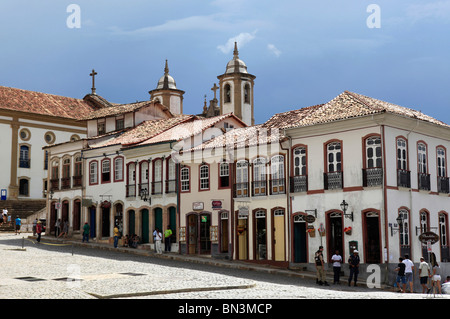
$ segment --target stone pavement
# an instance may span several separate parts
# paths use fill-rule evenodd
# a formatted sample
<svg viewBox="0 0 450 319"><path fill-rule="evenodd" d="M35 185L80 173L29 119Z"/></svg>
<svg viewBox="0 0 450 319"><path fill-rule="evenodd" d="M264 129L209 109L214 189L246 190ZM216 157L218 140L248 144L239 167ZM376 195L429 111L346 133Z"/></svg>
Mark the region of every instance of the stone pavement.
<svg viewBox="0 0 450 319"><path fill-rule="evenodd" d="M313 298L328 299L356 298L403 299L425 298L420 294L399 294L381 289L369 289L363 285L359 287L331 286L326 288L315 285L315 274L271 267L236 261L219 260L198 256L187 256L171 253L158 255L151 251L120 247L116 249L109 244L83 243L79 240L59 239L52 237L43 237L42 243L38 244L30 234L0 233L0 262L3 276L0 282L0 298L21 299L66 299L157 298L187 299L192 298L215 299L225 298L236 299L272 299L284 298L309 299ZM271 274L283 275L273 282L267 279ZM221 269L232 268L242 272L237 275ZM196 264L214 266L207 269ZM265 279L259 281L258 273ZM441 298L450 298L448 294ZM245 271L251 271L247 276Z"/></svg>

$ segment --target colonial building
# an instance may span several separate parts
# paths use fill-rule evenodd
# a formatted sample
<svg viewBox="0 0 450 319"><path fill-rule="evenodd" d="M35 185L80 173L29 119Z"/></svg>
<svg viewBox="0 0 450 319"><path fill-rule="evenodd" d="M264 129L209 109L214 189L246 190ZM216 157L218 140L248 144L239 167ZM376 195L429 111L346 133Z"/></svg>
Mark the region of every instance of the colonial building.
<svg viewBox="0 0 450 319"><path fill-rule="evenodd" d="M313 262L313 255L320 245L324 246L324 257L329 262L335 250L339 250L345 261L354 249L358 249L363 263L395 263L399 257L408 254L415 260L427 255L426 245L419 241L420 234L431 230L439 235L439 242L432 247L439 261L449 261L448 216L450 207L447 151L450 146L450 129L448 125L414 110L346 91L327 103L302 109L275 115L269 122L284 128L283 133L289 138L290 144L289 164L291 209L290 214L290 236L291 254L290 259L293 264Z"/></svg>
<svg viewBox="0 0 450 319"><path fill-rule="evenodd" d="M116 223L124 235L138 234L142 245L153 246L152 230L171 228L175 235L172 250L184 254L206 254L214 257L303 268L313 266L314 252L322 245L326 262L338 250L346 260L355 249L359 250L362 264L392 264L407 253L415 260L422 256L428 257L429 248L442 263L449 260L449 206L448 150L450 146L450 126L420 112L348 91L325 103L277 114L263 124L254 125L253 89L255 76L248 74L246 64L239 58L236 44L233 58L227 65L225 73L219 76L219 86L213 85L214 98L200 115L183 115L183 91L177 89L174 79L169 75L168 63L156 89L150 91L151 100L121 105L111 103L93 93L83 100L95 104L94 109L81 119L86 122L86 138L44 147L49 153L49 164L52 169L48 181L50 187L48 220L52 223L58 218L68 219L76 236L83 222L91 224L91 236L98 241L109 241ZM432 231L438 235L438 242L427 246L421 235Z"/></svg>
<svg viewBox="0 0 450 319"><path fill-rule="evenodd" d="M275 263L287 266L288 258L288 206L286 185L286 162L287 150L282 148L283 137L279 136L279 130L264 125L250 127L234 128L190 150L194 160L191 166L193 190L198 192L180 192L182 208L181 213L181 223L185 236L180 241L185 241L187 254L210 254L217 257L265 263Z"/></svg>
<svg viewBox="0 0 450 319"><path fill-rule="evenodd" d="M47 172L49 168L49 157L47 151L42 147L71 140L77 140L86 136L87 130L85 122L78 121L84 116L101 107L88 95L83 99L77 99L30 91L7 87L0 87L0 131L2 135L0 142L0 148L6 153L2 158L2 164L4 168L0 174L0 188L6 192L8 199L16 200L45 199L44 192L47 188Z"/></svg>

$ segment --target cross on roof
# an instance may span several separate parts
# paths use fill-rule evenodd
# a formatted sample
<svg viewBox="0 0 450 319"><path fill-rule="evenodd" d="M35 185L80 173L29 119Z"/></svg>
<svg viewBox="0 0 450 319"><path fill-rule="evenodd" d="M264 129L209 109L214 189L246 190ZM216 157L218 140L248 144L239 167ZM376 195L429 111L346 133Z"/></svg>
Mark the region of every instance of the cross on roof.
<svg viewBox="0 0 450 319"><path fill-rule="evenodd" d="M214 100L216 100L216 92L219 88L216 84L215 82L214 85L211 89L213 92L214 90Z"/></svg>
<svg viewBox="0 0 450 319"><path fill-rule="evenodd" d="M90 76L92 76L92 94L96 94L95 81L95 75L99 74L97 73L93 68L92 73L90 73Z"/></svg>

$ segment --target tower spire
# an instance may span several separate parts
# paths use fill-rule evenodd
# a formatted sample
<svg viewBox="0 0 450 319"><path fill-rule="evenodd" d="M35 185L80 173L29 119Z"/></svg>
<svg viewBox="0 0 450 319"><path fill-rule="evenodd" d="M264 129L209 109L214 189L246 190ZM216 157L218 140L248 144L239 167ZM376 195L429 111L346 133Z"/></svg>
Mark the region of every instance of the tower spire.
<svg viewBox="0 0 450 319"><path fill-rule="evenodd" d="M234 59L239 59L239 55L237 54L239 54L237 46L237 42L235 42L234 49L233 53Z"/></svg>
<svg viewBox="0 0 450 319"><path fill-rule="evenodd" d="M165 63L164 74L167 75L169 74L168 60L166 58Z"/></svg>

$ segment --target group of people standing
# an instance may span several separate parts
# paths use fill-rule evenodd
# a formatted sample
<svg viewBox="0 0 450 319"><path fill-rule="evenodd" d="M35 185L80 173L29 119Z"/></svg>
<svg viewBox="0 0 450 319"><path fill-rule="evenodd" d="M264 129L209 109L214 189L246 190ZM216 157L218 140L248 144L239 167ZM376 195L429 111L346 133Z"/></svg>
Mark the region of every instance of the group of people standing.
<svg viewBox="0 0 450 319"><path fill-rule="evenodd" d="M320 246L318 251L315 254L315 261L317 277L316 283L321 285L330 286L326 280L325 269L325 262L323 256L323 246ZM348 259L349 268L350 272L348 280L348 286L351 286L352 280L354 283L356 287L359 271L360 260L358 251L355 249ZM337 249L331 259L333 266L333 270L334 278L333 284L340 284L341 268L343 261L343 259L340 253Z"/></svg>
<svg viewBox="0 0 450 319"><path fill-rule="evenodd" d="M153 237L155 245L155 251L158 253L162 253L162 245L163 235L160 230L156 228L153 233ZM165 252L171 252L171 242L173 234L169 224L164 232L164 236ZM134 236L133 235L134 239L129 239L127 234L124 241L124 246L129 247L133 247L136 248L139 242L136 242L135 239L140 237ZM118 226L116 225L113 230L114 234L114 247L117 248L118 246L118 241L121 236L121 232L119 230ZM135 243L137 245L132 246L131 243Z"/></svg>
<svg viewBox="0 0 450 319"><path fill-rule="evenodd" d="M163 235L160 230L157 227L153 233L153 235L155 246L155 250L158 254L162 253L162 243ZM170 252L171 250L171 243L173 235L173 233L169 225L165 231L164 232L164 236L165 252Z"/></svg>

